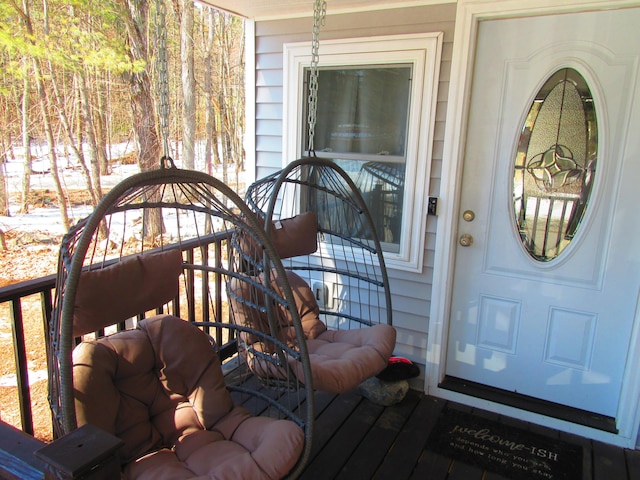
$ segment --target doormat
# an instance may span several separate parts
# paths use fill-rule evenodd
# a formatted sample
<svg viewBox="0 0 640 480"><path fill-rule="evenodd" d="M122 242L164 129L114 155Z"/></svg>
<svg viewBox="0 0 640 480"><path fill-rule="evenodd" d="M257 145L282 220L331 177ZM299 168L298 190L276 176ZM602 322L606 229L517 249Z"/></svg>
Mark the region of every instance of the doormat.
<svg viewBox="0 0 640 480"><path fill-rule="evenodd" d="M520 429L514 428L463 412L445 408L441 414L427 441L427 449L443 455L505 476L512 479L549 480L582 480L583 447Z"/></svg>

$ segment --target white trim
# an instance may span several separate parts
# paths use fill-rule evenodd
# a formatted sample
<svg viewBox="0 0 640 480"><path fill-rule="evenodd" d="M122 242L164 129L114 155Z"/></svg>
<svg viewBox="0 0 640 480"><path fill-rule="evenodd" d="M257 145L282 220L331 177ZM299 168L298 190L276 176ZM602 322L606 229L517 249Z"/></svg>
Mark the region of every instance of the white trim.
<svg viewBox="0 0 640 480"><path fill-rule="evenodd" d="M313 16L313 2L308 1L300 2L265 0L203 0L208 4L229 13L257 21L283 20ZM333 0L329 2L327 14L331 15L355 13L360 13L364 11L374 11L435 5L451 3L451 0L351 0L337 1Z"/></svg>
<svg viewBox="0 0 640 480"><path fill-rule="evenodd" d="M448 102L443 157L443 166L439 206L438 230L436 236L435 255L425 374L425 390L428 394L532 422L623 447L634 448L640 420L640 374L635 367L640 363L640 310L636 314L617 417L618 435L491 402L439 388L438 384L444 378L449 312L453 287L454 258L457 234L456 230L459 205L464 147L476 36L480 20L604 9L615 9L640 5L638 0L497 0L459 0L457 7L450 87Z"/></svg>
<svg viewBox="0 0 640 480"><path fill-rule="evenodd" d="M413 107L410 112L406 151L405 195L400 252L396 254L385 252L386 267L411 272L421 272L423 263L427 206L432 155L438 83L443 36L441 32L430 33L342 39L323 41L320 46L320 62L321 66L346 65L366 65L386 63L411 63L414 67L414 78L411 95ZM304 122L299 119L303 97L302 74L311 61L311 42L284 44L283 78L285 97L283 101L283 161L300 157Z"/></svg>

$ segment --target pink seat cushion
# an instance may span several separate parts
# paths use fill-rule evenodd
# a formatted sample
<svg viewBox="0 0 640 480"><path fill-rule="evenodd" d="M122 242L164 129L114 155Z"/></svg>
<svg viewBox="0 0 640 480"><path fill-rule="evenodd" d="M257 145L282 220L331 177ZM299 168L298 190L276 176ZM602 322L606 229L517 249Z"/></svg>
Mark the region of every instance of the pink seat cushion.
<svg viewBox="0 0 640 480"><path fill-rule="evenodd" d="M365 380L380 373L386 366L395 346L396 332L392 326L385 324L379 324L374 326L350 330L327 330L316 338L307 340L307 346L312 367L313 384L316 389L333 393L344 392L356 387Z"/></svg>
<svg viewBox="0 0 640 480"><path fill-rule="evenodd" d="M125 443L120 455L124 462L134 462L126 468L132 478L146 478L146 464L151 469L157 463L167 464L152 478L192 478L220 468L211 451L214 447L209 442L219 443L219 447L236 452L237 462L233 462L233 469L246 468L251 474L247 478L279 478L287 473L298 460L304 441L303 431L292 421L255 418L240 407L234 406L225 385L219 359L207 336L194 325L173 316L160 315L140 322L137 330L121 332L96 341L82 342L74 351L74 384L78 424L91 423L121 438ZM272 456L268 449L277 449L281 455ZM140 461L138 457L155 451ZM257 471L263 472L263 476L252 476ZM260 430L268 424L267 432Z"/></svg>
<svg viewBox="0 0 640 480"><path fill-rule="evenodd" d="M319 317L319 309L311 288L301 277L291 271L286 271L287 278L291 287L304 332L310 360L314 389L335 393L341 393L356 387L365 380L380 373L386 366L395 346L396 332L392 326L384 324L350 330L327 330L326 326ZM231 297L235 320L244 326L268 332L268 323L265 314L257 310L253 305L264 305L264 296L250 284L231 281L230 287ZM285 372L259 356L243 350L249 366L256 375L263 377L285 378ZM277 338L295 347L296 339L291 317L284 308L278 307L278 327ZM273 346L259 341L257 337L244 334L244 338L252 348L259 352L270 354L274 351ZM296 373L299 379L303 379L301 364L292 358L289 364ZM282 290L275 277L272 283L274 289L282 295Z"/></svg>

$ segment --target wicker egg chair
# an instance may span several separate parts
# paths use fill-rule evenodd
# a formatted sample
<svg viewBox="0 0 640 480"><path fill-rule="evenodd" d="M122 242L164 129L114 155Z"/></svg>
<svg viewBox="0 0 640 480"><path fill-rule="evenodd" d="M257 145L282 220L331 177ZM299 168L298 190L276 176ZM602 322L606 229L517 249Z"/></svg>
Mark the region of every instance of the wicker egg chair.
<svg viewBox="0 0 640 480"><path fill-rule="evenodd" d="M294 296L273 245L242 199L223 183L204 173L178 169L172 166L131 176L113 188L88 217L72 227L62 241L52 323L49 332L49 385L55 437L60 437L89 422L122 439L123 478L157 478L160 472L180 478L203 476L214 478L295 478L308 460L313 422L313 392L307 353ZM244 356L230 354L243 336L261 342L273 353L263 361L277 363L277 382L287 386L276 391L266 390L241 363ZM228 285L247 286L260 293L264 306L259 313L267 326L258 331L229 322ZM302 339L293 350L277 336L281 314L288 317L287 336ZM258 254L249 257L241 247L249 239ZM295 359L296 370L289 369L287 359Z"/></svg>
<svg viewBox="0 0 640 480"><path fill-rule="evenodd" d="M382 249L369 210L357 187L345 171L329 160L308 157L295 161L280 171L253 183L247 190L246 201L265 229L285 267L303 325L314 385L317 390L341 393L353 388L385 369L395 346L396 333L392 325L391 295ZM259 328L241 311L233 317L241 325Z"/></svg>

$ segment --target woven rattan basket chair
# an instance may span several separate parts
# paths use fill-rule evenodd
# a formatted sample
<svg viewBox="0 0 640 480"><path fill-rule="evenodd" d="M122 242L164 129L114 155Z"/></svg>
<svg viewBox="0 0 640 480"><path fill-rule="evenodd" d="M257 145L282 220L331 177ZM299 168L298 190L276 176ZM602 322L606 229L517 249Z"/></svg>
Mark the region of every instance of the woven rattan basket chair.
<svg viewBox="0 0 640 480"><path fill-rule="evenodd" d="M297 477L309 456L313 417L313 388L304 337L294 297L276 250L246 204L226 185L207 174L170 167L131 176L113 188L89 216L70 229L61 246L53 318L49 333L50 398L56 438L65 435L84 423L92 423L123 439L123 475L127 478L156 478L159 471L227 478L264 478ZM267 328L256 330L229 322L228 286L256 290L264 301L259 313ZM241 339L251 338L254 344L266 345L270 353L261 358L277 366L277 391L265 389L240 362L247 356L225 354L239 341L240 349L253 348ZM292 350L279 334L283 314L288 320L286 335L297 347ZM257 254L246 255L247 241Z"/></svg>
<svg viewBox="0 0 640 480"><path fill-rule="evenodd" d="M396 333L392 325L391 295L382 248L366 203L352 179L336 164L327 160L309 157L295 161L280 171L253 183L247 190L246 201L264 227L283 262L294 293L304 328L314 385L319 390L340 393L351 389L384 370L395 346ZM242 314L235 317L238 323L256 328Z"/></svg>

